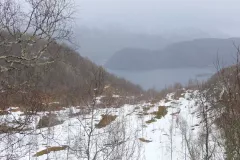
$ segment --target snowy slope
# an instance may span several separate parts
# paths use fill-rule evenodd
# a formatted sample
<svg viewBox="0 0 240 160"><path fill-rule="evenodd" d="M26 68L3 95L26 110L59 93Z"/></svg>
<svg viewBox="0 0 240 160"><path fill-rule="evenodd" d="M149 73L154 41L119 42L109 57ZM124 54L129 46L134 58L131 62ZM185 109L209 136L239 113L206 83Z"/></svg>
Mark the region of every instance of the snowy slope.
<svg viewBox="0 0 240 160"><path fill-rule="evenodd" d="M91 129L91 125L95 126L101 119L101 115L107 114L118 116L115 120L106 127L94 129L90 145L91 149L89 153L93 159L98 147L107 147L105 151L109 151L108 145L113 143L113 139L117 138L123 140L118 142L119 146L125 146L120 149L116 148L112 151L117 153L107 159L116 159L116 154L122 153L123 160L134 159L145 160L184 160L191 159L187 148L186 139L194 143L199 141L198 136L201 129L201 116L199 116L199 107L196 103L197 99L198 91L185 91L179 99L173 99L173 93L166 96L166 98L154 104L148 103L144 103L133 105L125 105L119 108L98 109L91 114L69 117L69 113L77 113L81 110L74 107L61 111L55 112L64 123L49 128L35 129L40 118L43 114L35 117L31 127L33 130L26 132L29 134L12 134L14 135L1 134L0 149L0 155L1 159L7 159L4 155L11 155L11 159L32 160L44 160L49 159L53 160L66 159L73 160L88 159L82 155L87 155L86 149L88 142L87 133ZM167 114L160 119L156 119L152 113L158 110L159 105L167 107ZM43 154L39 156L33 156L38 152L44 151L48 147L58 147L63 147L63 150L53 151L47 154ZM106 158L106 152L99 152L95 158L101 160ZM14 115L10 115L6 118L15 117L21 117L21 112L13 112ZM219 153L219 157L213 157L213 159L220 159L224 150L218 148L216 149ZM155 121L150 123L145 122L154 118ZM109 135L110 131L115 132L113 135ZM130 152L125 151L130 149L135 150ZM7 117L0 116L2 119ZM144 110L147 106L148 110ZM10 137L7 139L3 137Z"/></svg>

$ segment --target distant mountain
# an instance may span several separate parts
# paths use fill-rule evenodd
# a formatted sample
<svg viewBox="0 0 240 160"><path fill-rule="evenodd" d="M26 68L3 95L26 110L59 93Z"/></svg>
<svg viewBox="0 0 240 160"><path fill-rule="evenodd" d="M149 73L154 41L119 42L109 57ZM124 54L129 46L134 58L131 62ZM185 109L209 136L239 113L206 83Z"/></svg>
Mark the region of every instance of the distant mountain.
<svg viewBox="0 0 240 160"><path fill-rule="evenodd" d="M240 38L219 39L213 38L207 38L205 39L196 39L196 40L180 42L169 45L161 50L155 50L137 49L129 48L123 49L117 52L109 59L105 65L105 67L110 69L129 70L144 70L164 68L173 68L196 67L205 67L214 64L217 60L217 58L226 65L231 64L233 61L237 51L236 46L240 46Z"/></svg>
<svg viewBox="0 0 240 160"><path fill-rule="evenodd" d="M126 30L120 27L111 27L103 29L95 28L91 28L83 26L76 28L74 32L75 40L79 45L78 50L80 54L87 57L91 60L98 64L102 65L106 63L109 58L114 55L114 53L124 48L140 48L152 50L161 50L170 44L183 41L187 41L195 39L204 38L212 38L214 37L223 38L229 37L220 33L216 33L216 31L203 31L199 29L193 28L187 28L177 29L165 31L159 31L158 33L152 34L146 32L142 33L138 33L131 31Z"/></svg>
<svg viewBox="0 0 240 160"><path fill-rule="evenodd" d="M80 46L78 50L80 54L87 57L93 61L98 64L104 64L114 53L123 48L143 48L147 49L156 50L162 49L168 45L173 42L169 39L165 38L160 35L154 35L143 33L132 33L132 32L119 29L117 30L109 30L93 29L85 27L81 27L75 30L76 34L75 33L77 43L79 43L79 47Z"/></svg>

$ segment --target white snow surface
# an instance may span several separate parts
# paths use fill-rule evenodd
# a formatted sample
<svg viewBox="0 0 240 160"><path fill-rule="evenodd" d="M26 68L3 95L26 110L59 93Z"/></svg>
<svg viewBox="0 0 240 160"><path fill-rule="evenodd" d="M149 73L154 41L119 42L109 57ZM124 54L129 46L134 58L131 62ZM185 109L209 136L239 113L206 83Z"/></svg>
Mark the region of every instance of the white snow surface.
<svg viewBox="0 0 240 160"><path fill-rule="evenodd" d="M166 98L154 104L148 103L146 102L141 104L131 105L126 104L119 108L97 109L94 114L94 123L98 123L101 118L101 115L106 113L117 116L116 120L109 125L103 128L95 130L96 135L104 132L112 127L115 123L124 121L124 126L126 129L126 134L131 138L130 142L124 142L130 144L138 144L138 147L134 146L136 151L131 157L126 158L126 160L136 158L140 160L186 160L190 159L183 136L181 128L182 122L186 120L187 126L186 128L187 136L191 136L192 139L196 139L201 127L200 123L201 119L198 112L198 106L196 103L196 96L199 91L187 91L177 100L172 99L173 93L168 95ZM77 147L81 142L85 143L84 137L85 137L82 125L88 126L91 118L90 114L84 115L80 115L76 117L68 117L69 113L76 113L81 110L76 107L71 107L63 111L59 111L55 112L64 123L48 128L36 129L36 125L43 114L39 114L39 116L34 117L33 121L30 125L33 130L26 132L29 134L17 134L9 135L10 139L4 139L8 134L1 134L0 149L0 159L8 159L6 155L11 155L12 159L29 160L63 160L67 159L72 160L84 159L74 152L69 149L53 152L36 157L34 156L36 153L45 149L49 146L69 146L69 148ZM148 124L145 122L155 116L151 114L145 115L139 115L147 105L152 107L146 112L151 113L157 111L159 106L166 106L168 111L166 115L160 119L156 119L156 122ZM0 120L7 118L11 121L15 118L21 118L21 112L15 112L9 115L0 116ZM106 145L110 135L103 134L98 140L99 145ZM9 145L20 139L21 141L12 147ZM152 142L143 142L138 139L143 138ZM102 160L103 158L101 154L96 159ZM223 150L218 149L220 157ZM48 135L49 131L53 134ZM134 133L136 135L130 135ZM80 141L76 141L80 138Z"/></svg>

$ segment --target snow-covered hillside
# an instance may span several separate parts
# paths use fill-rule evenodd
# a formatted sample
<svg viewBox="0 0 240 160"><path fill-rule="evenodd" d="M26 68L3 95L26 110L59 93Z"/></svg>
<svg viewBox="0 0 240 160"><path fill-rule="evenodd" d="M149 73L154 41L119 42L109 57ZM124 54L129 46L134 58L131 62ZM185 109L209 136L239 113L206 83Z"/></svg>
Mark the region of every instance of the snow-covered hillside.
<svg viewBox="0 0 240 160"><path fill-rule="evenodd" d="M202 119L199 112L198 95L198 91L189 91L182 93L181 97L177 99L173 99L174 93L168 94L166 98L156 103L144 102L140 104L132 105L126 104L119 108L96 109L89 113L85 114L77 107L73 107L60 111L51 112L56 116L60 123L51 127L45 128L40 128L37 126L39 121L46 113L42 113L37 116L32 117L32 123L29 125L31 129L24 132L25 133L7 134L5 133L0 135L0 155L1 159L42 160L50 159L52 160L67 159L71 160L88 159L87 157L98 160L111 159L134 160L132 159L147 160L186 160L190 159L191 155L188 148L195 149L199 157L204 156L196 150L201 150L199 147L199 135L202 130ZM19 119L24 118L21 111L17 111L7 115L0 116L1 119L9 119L9 122ZM217 146L213 148L220 154L216 154L211 159L220 159L223 155L223 150ZM103 123L104 116L108 115L111 120L107 124ZM214 134L215 139L218 135L217 129ZM97 103L102 103L100 97ZM158 115L159 111L161 111L161 115Z"/></svg>

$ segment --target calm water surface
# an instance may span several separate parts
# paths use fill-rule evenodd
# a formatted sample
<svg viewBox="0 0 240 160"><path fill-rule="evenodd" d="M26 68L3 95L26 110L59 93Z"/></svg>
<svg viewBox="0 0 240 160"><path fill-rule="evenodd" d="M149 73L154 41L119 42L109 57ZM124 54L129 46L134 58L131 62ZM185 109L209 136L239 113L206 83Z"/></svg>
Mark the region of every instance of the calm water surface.
<svg viewBox="0 0 240 160"><path fill-rule="evenodd" d="M145 89L154 88L159 90L164 88L177 82L181 83L182 84L187 84L190 78L191 79L195 79L203 81L207 79L216 72L216 69L212 67L207 67L209 68L191 68L171 69L162 69L146 71L133 71L113 70L107 70L110 72L118 76L126 79L136 84L138 84L143 88Z"/></svg>

